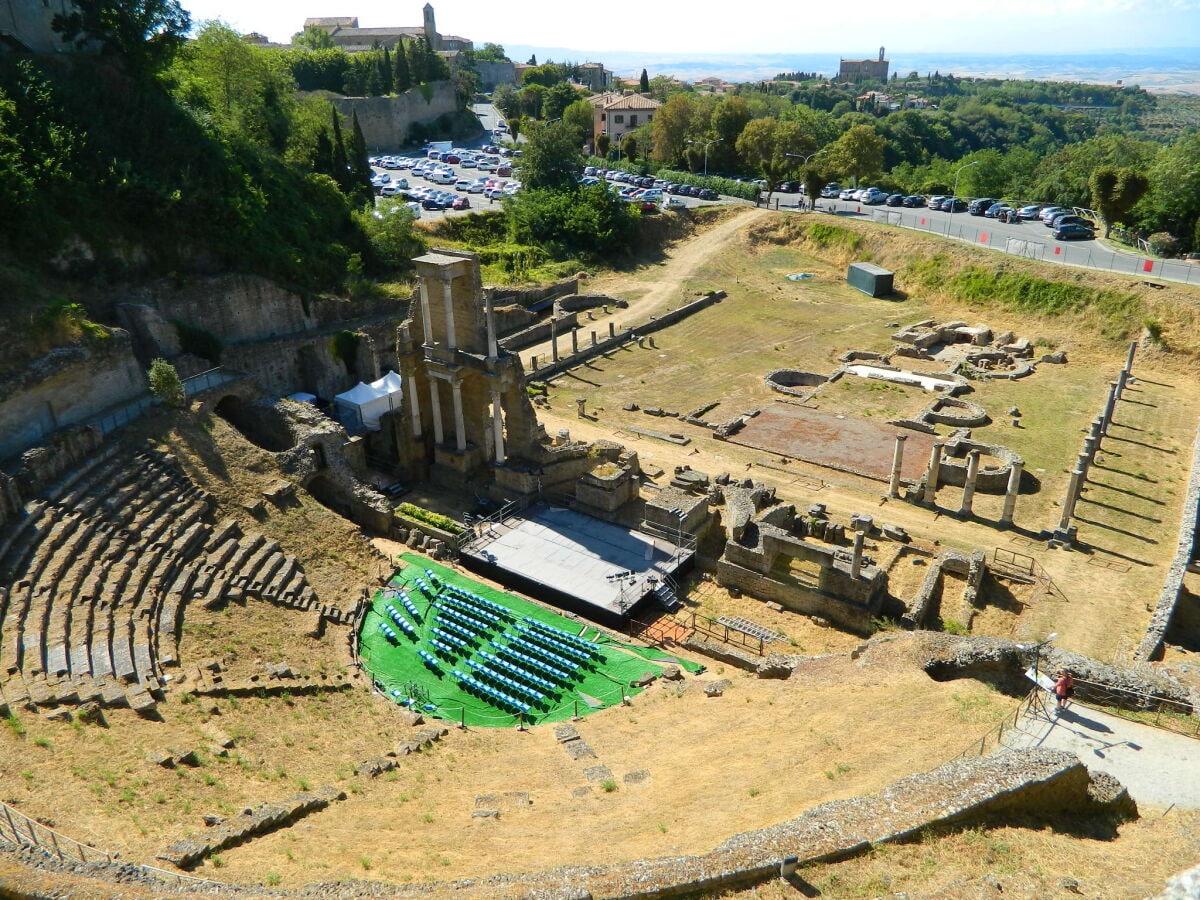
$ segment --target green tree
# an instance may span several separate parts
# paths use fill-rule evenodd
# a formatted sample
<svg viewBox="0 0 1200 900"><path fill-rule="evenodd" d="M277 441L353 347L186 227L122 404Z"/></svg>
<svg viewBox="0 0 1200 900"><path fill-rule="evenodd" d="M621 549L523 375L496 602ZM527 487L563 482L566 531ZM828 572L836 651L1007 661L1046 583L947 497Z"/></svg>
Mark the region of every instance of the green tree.
<svg viewBox="0 0 1200 900"><path fill-rule="evenodd" d="M638 140L635 134L631 132L626 134L622 137L620 146L622 155L624 159L631 163L638 159L640 149Z"/></svg>
<svg viewBox="0 0 1200 900"><path fill-rule="evenodd" d="M592 105L585 100L579 99L571 103L563 110L561 118L564 124L574 130L577 145L581 146L586 142L590 142L593 135L593 115L594 111Z"/></svg>
<svg viewBox="0 0 1200 900"><path fill-rule="evenodd" d="M335 46L331 35L328 31L315 25L307 25L302 32L293 35L292 42L293 46L315 51L320 50L331 49Z"/></svg>
<svg viewBox="0 0 1200 900"><path fill-rule="evenodd" d="M852 126L831 145L826 158L829 165L837 171L858 181L881 172L885 142L872 125L861 124Z"/></svg>
<svg viewBox="0 0 1200 900"><path fill-rule="evenodd" d="M526 188L505 203L510 240L516 243L542 248L558 259L577 258L591 259L601 257L608 259L628 251L636 232L637 214L632 207L615 196L602 184L581 186L573 182L571 186L563 190Z"/></svg>
<svg viewBox="0 0 1200 900"><path fill-rule="evenodd" d="M413 85L425 83L430 79L427 69L427 59L424 49L426 42L422 39L405 40L403 42L408 61L408 65Z"/></svg>
<svg viewBox="0 0 1200 900"><path fill-rule="evenodd" d="M351 188L349 195L353 203L360 206L370 206L374 200L374 191L371 181L372 171L369 164L367 147L355 108L352 112L351 137L346 150L348 158L349 177Z"/></svg>
<svg viewBox="0 0 1200 900"><path fill-rule="evenodd" d="M399 200L385 198L374 208L356 210L353 215L355 220L367 236L370 248L371 267L382 274L390 274L397 270L411 269L411 260L425 251L425 242L413 226L415 218L405 203Z"/></svg>
<svg viewBox="0 0 1200 900"><path fill-rule="evenodd" d="M82 47L95 41L104 52L115 54L123 60L131 73L138 75L152 74L165 68L183 45L191 25L190 16L176 0L73 0L71 13L56 13L52 19L52 28L62 35L62 40Z"/></svg>
<svg viewBox="0 0 1200 900"><path fill-rule="evenodd" d="M787 155L805 146L806 137L795 122L780 121L772 118L753 119L743 130L736 146L738 154L745 164L760 172L767 183L767 199L768 203L777 183L794 167L794 161Z"/></svg>
<svg viewBox="0 0 1200 900"><path fill-rule="evenodd" d="M503 46L499 44L491 42L486 42L481 49L474 50L476 59L480 61L502 62L509 61L508 57Z"/></svg>
<svg viewBox="0 0 1200 900"><path fill-rule="evenodd" d="M341 124L341 117L338 110L330 105L332 129L332 177L343 194L350 195L353 191L353 183L351 179L346 145L343 136Z"/></svg>
<svg viewBox="0 0 1200 900"><path fill-rule="evenodd" d="M810 203L815 210L816 200L820 198L821 192L828 181L826 177L820 170L811 165L803 169L801 176Z"/></svg>
<svg viewBox="0 0 1200 900"><path fill-rule="evenodd" d="M639 91L644 94L648 94L651 89L650 82L647 71L644 67L639 78Z"/></svg>
<svg viewBox="0 0 1200 900"><path fill-rule="evenodd" d="M697 104L693 95L682 93L672 94L659 108L652 121L653 137L653 159L670 166L684 165L688 142L697 126L698 113Z"/></svg>
<svg viewBox="0 0 1200 900"><path fill-rule="evenodd" d="M608 157L611 147L611 139L607 134L602 133L596 137L595 155L603 159Z"/></svg>
<svg viewBox="0 0 1200 900"><path fill-rule="evenodd" d="M1150 174L1153 187L1148 202L1151 215L1143 224L1148 231L1169 231L1184 242L1183 250L1200 246L1200 130L1186 134L1171 145L1161 150L1151 167Z"/></svg>
<svg viewBox="0 0 1200 900"><path fill-rule="evenodd" d="M574 129L560 121L538 126L529 132L527 142L524 146L522 161L522 182L528 189L571 190L578 186L577 177L582 165L582 158Z"/></svg>
<svg viewBox="0 0 1200 900"><path fill-rule="evenodd" d="M534 83L525 85L518 94L520 101L520 110L522 114L530 118L537 119L542 118L542 112L543 102L547 89L540 84Z"/></svg>
<svg viewBox="0 0 1200 900"><path fill-rule="evenodd" d="M1150 182L1147 176L1135 169L1103 167L1093 170L1090 180L1093 206L1103 218L1105 227L1104 238L1109 237L1113 223L1123 220L1128 213L1150 189Z"/></svg>
<svg viewBox="0 0 1200 900"><path fill-rule="evenodd" d="M507 118L511 119L520 114L520 102L519 95L515 87L510 84L499 84L492 93L492 105Z"/></svg>
<svg viewBox="0 0 1200 900"><path fill-rule="evenodd" d="M410 89L413 85L412 75L409 66L409 59L405 47L406 42L402 40L397 43L392 57L393 71L392 79L393 89L397 94L401 94Z"/></svg>
<svg viewBox="0 0 1200 900"><path fill-rule="evenodd" d="M542 99L542 118L551 119L561 118L565 109L572 103L576 101L579 95L577 90L566 82L560 82L547 89Z"/></svg>
<svg viewBox="0 0 1200 900"><path fill-rule="evenodd" d="M186 401L186 395L182 381L175 367L164 358L154 358L151 363L147 376L150 393L171 409L179 409L183 407Z"/></svg>

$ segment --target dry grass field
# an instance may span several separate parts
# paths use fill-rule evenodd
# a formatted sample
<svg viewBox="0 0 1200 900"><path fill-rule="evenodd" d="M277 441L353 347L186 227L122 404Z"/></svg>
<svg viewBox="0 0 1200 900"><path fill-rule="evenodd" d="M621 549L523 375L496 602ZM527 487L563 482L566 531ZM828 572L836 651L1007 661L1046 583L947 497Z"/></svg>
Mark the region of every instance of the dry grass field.
<svg viewBox="0 0 1200 900"><path fill-rule="evenodd" d="M1171 357L1147 350L1079 511L1081 552L1050 550L1030 537L1055 525L1070 463L1126 348L1073 322L957 305L939 296L873 301L844 285L844 259L819 257L780 229L787 215L747 210L728 213L658 265L593 278L588 290L629 299L614 321L631 325L705 290L725 289L729 298L655 336L651 345L619 349L555 380L541 418L550 433L568 427L575 438L614 438L631 446L663 485L676 465L764 480L801 508L820 501L839 522L858 510L908 528L917 550L1007 548L1033 557L1053 578L1059 593L992 591L974 632L1029 639L1056 630L1064 647L1120 663L1139 640L1172 553L1200 402L1200 388ZM707 615L741 615L785 635L772 649L811 656L788 681L759 680L709 660L705 675L655 685L631 703L585 717L577 726L597 758L573 761L548 727L516 730L458 729L377 779L356 774L357 763L389 751L410 731L363 680L347 692L279 698L206 699L171 690L158 723L115 709L98 728L22 713L0 726L0 795L23 812L130 861L149 863L172 839L203 830L203 814L225 814L329 783L348 795L328 809L209 859L195 874L221 881L287 887L342 880L412 883L706 851L734 833L782 821L824 801L863 794L951 759L1013 710L1017 701L973 680L935 683L902 654L850 658L860 638L728 593L705 578L689 582L687 603ZM883 483L714 440L702 429L621 409L627 402L682 411L717 403L706 418L718 421L777 401L762 375L781 366L828 373L846 349L887 350L895 327L925 318L982 322L1066 351L1070 361L1018 382L977 383L969 399L986 407L995 421L977 434L1021 453L1041 490L1021 497L1015 531L998 530L1000 498L978 494L972 521L882 498ZM1143 897L1195 857L1200 826L1196 815L1171 812L1121 826L1118 836L1009 824L945 835L802 872L809 896L868 898L905 890L910 897L977 897L993 874L1007 897L1069 896L1068 877L1089 897ZM298 556L321 600L346 606L382 574L381 555L354 528L301 492L298 504L256 519L240 505L281 476L274 460L216 417L198 422L151 420L143 435L173 449L187 473L248 531L261 531ZM346 629L331 627L320 640L302 636L301 615L252 599L217 612L188 608L180 654L190 662L212 657L237 674L283 660L308 673L346 670ZM921 410L930 398L919 390L848 380L825 389L815 401L822 412L880 420ZM925 576L913 550L882 542L870 552L890 572L893 595L908 598ZM145 758L157 748L197 749L200 766L163 769ZM936 241L895 234L895 255L930 253ZM636 436L630 427L688 433L688 447ZM214 724L235 740L226 757L214 752L209 732ZM795 897L796 887L766 885L747 896ZM965 616L947 583L942 620ZM938 495L942 510L958 509L960 491L947 487ZM730 678L724 697L707 698L702 685ZM409 498L438 509L438 497L423 489ZM576 417L576 397L587 397L590 419ZM1010 406L1022 409L1022 428L1007 425ZM498 819L472 816L480 805L501 810ZM612 780L584 774L593 765L607 766ZM0 884L18 874L0 859ZM801 283L785 280L796 271L817 276Z"/></svg>

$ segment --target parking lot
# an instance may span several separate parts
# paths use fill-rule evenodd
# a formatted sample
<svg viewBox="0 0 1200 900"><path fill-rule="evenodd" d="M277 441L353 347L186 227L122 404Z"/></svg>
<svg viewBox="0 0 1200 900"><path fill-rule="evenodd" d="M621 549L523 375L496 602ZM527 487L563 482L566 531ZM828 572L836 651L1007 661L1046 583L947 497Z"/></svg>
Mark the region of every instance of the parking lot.
<svg viewBox="0 0 1200 900"><path fill-rule="evenodd" d="M420 219L435 219L496 207L504 197L520 191L520 142L513 142L507 132L493 130L503 126L503 119L491 104L476 104L474 109L485 131L477 137L431 153L429 147L371 157L371 166L377 194L377 204L391 199L415 205L414 212ZM661 209L703 206L733 198L690 196L684 184L669 192L667 182L644 176L639 183L636 175L589 168L580 171L580 180L585 183L604 181L627 201L640 203L644 213L655 213Z"/></svg>

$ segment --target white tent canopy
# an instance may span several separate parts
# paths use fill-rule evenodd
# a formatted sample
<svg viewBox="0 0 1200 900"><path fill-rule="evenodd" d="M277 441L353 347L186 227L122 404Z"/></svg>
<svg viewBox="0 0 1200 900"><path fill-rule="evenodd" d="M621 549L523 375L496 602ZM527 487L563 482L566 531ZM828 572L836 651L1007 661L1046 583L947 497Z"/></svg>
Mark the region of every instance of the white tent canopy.
<svg viewBox="0 0 1200 900"><path fill-rule="evenodd" d="M380 430L380 415L400 407L402 400L402 378L396 372L388 371L383 377L369 384L361 382L347 391L334 397L339 420L351 428L363 427L370 430Z"/></svg>

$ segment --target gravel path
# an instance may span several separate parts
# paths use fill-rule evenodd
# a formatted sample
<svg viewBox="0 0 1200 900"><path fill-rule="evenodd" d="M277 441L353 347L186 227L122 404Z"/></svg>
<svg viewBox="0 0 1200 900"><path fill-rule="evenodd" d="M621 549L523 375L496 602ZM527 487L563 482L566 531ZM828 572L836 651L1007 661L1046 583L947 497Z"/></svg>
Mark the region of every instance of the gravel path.
<svg viewBox="0 0 1200 900"><path fill-rule="evenodd" d="M1166 808L1172 805L1186 809L1200 809L1200 740L1134 722L1074 703L1056 718L1052 717L1054 700L1047 697L1044 711L1033 707L1004 740L1005 746L1015 749L1041 748L1065 750L1076 754L1090 770L1107 773L1121 781L1141 807Z"/></svg>

